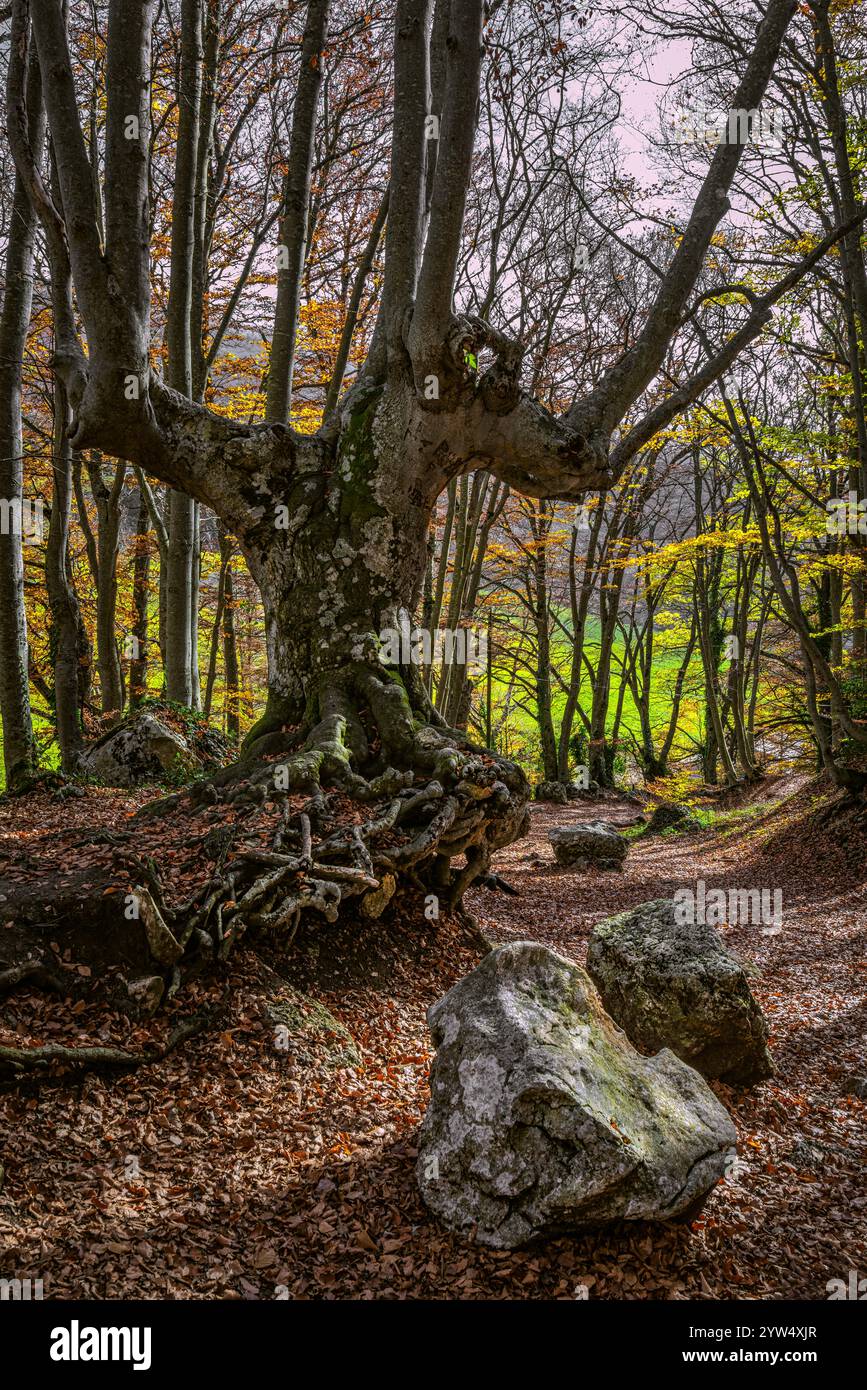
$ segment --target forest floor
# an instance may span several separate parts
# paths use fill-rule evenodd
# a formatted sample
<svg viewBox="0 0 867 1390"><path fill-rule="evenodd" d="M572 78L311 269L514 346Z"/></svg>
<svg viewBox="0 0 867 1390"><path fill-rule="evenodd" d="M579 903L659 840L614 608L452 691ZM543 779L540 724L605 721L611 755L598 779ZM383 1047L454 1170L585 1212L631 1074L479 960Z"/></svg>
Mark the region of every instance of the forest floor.
<svg viewBox="0 0 867 1390"><path fill-rule="evenodd" d="M592 926L607 915L686 886L782 888L784 929L774 937L753 926L723 928L730 945L759 971L752 985L768 1016L778 1076L748 1092L714 1086L736 1121L742 1166L718 1186L692 1225L618 1224L598 1233L507 1254L480 1250L444 1232L423 1208L414 1179L415 1139L426 1102L430 1051L426 1008L479 960L455 920L426 921L421 899L387 924L323 926L286 960L242 947L222 976L190 984L163 1014L142 1025L83 1001L70 1005L24 987L0 1000L0 1044L109 1043L138 1048L163 1041L182 1016L212 1003L221 1009L220 1029L187 1042L163 1060L122 1076L61 1077L0 1095L0 1277L42 1278L45 1298L260 1299L288 1298L575 1299L584 1285L592 1299L827 1299L827 1281L867 1270L867 1106L846 1091L852 1075L867 1076L867 859L863 830L817 829L810 816L829 794L816 783L774 781L726 809L702 833L637 837L621 874L557 869L546 837L549 826L602 817L625 826L635 819L637 806L623 797L533 809L530 836L498 854L495 869L521 893L514 898L477 890L468 903L491 941L536 938L580 964ZM123 818L135 804L121 795L90 792L75 807L75 816ZM40 794L27 807L44 834L54 818L71 813ZM0 849L24 833L6 804L0 811Z"/></svg>

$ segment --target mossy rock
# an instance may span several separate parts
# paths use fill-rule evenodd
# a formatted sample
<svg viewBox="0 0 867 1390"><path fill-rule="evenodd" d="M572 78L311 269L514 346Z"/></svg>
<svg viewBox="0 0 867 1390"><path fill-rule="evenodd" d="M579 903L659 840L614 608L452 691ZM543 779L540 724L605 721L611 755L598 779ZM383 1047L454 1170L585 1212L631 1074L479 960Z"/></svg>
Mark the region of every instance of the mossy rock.
<svg viewBox="0 0 867 1390"><path fill-rule="evenodd" d="M605 1012L591 980L581 968L533 941L500 945L427 1012L436 1053L431 1075L431 1098L419 1137L417 1177L425 1204L449 1229L494 1249L509 1249L538 1239L591 1230L609 1222L688 1219L722 1176L737 1140L730 1117L700 1075L665 1049L652 1059L641 1055Z"/></svg>
<svg viewBox="0 0 867 1390"><path fill-rule="evenodd" d="M712 925L679 922L675 901L663 899L647 902L595 925L588 945L587 970L598 989L605 1008L639 1050L650 1055L666 1047L708 1079L719 1079L729 1085L752 1085L775 1074L767 1043L769 1029L760 1006L751 993L744 964L729 951L722 937Z"/></svg>
<svg viewBox="0 0 867 1390"><path fill-rule="evenodd" d="M324 1060L327 1066L335 1070L357 1067L362 1064L361 1053L347 1028L317 999L287 987L265 1007L268 1019L275 1031L275 1046L301 1060ZM285 1033L278 1034L278 1029L284 1029Z"/></svg>
<svg viewBox="0 0 867 1390"><path fill-rule="evenodd" d="M654 808L646 833L651 834L671 830L683 833L700 831L703 827L701 822L688 806L672 803L661 803Z"/></svg>
<svg viewBox="0 0 867 1390"><path fill-rule="evenodd" d="M148 712L137 712L101 737L86 750L81 762L82 773L100 783L111 786L136 786L154 782L182 783L201 770L201 764L186 738Z"/></svg>

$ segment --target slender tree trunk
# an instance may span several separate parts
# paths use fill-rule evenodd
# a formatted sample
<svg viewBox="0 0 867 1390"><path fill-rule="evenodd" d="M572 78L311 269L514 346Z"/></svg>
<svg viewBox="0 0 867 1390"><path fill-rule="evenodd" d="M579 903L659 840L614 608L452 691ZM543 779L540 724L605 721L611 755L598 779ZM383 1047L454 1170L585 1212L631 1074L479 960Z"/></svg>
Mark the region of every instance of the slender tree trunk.
<svg viewBox="0 0 867 1390"><path fill-rule="evenodd" d="M703 774L710 786L717 782L717 759L721 761L727 785L734 785L739 780L727 746L719 699L719 674L725 636L720 601L722 551L713 551L707 557L701 548L696 550L694 593L697 634L704 675L705 695L705 738L702 752ZM705 532L703 477L698 449L693 450L693 497L696 534L699 539Z"/></svg>
<svg viewBox="0 0 867 1390"><path fill-rule="evenodd" d="M694 649L696 637L696 621L694 613L689 638L676 675L667 731L659 753L656 776L664 777L669 775L668 764L677 730L684 685Z"/></svg>
<svg viewBox="0 0 867 1390"><path fill-rule="evenodd" d="M381 241L388 208L388 191L386 191L370 232L361 260L358 266L337 351L335 365L323 409L324 418L328 418L336 407L342 387L354 333L358 320L364 288L368 278Z"/></svg>
<svg viewBox="0 0 867 1390"><path fill-rule="evenodd" d="M173 198L171 273L166 329L168 384L188 398L193 394L192 318L199 130L202 87L202 44L203 0L182 0L178 133ZM168 570L166 580L166 698L189 707L197 707L198 670L194 668L193 630L197 628L196 554L198 535L196 503L183 493L171 491L168 510Z"/></svg>
<svg viewBox="0 0 867 1390"><path fill-rule="evenodd" d="M201 689L199 665L199 625L201 562L201 505L195 501L192 516L192 545L190 567L190 663L191 707L197 711L201 709Z"/></svg>
<svg viewBox="0 0 867 1390"><path fill-rule="evenodd" d="M133 596L134 618L131 635L132 639L129 668L129 702L131 710L137 708L145 697L147 690L149 618L150 584L150 568L151 558L149 541L150 515L144 492L140 490L139 497L133 566Z"/></svg>
<svg viewBox="0 0 867 1390"><path fill-rule="evenodd" d="M141 468L136 467L135 471L138 484L146 505L151 524L156 537L159 556L158 611L158 643L160 668L165 674L166 632L166 601L169 543L167 526L169 489L165 494L165 512L161 511L160 504Z"/></svg>
<svg viewBox="0 0 867 1390"><path fill-rule="evenodd" d="M168 581L169 566L168 561L168 546L160 549L160 562L158 592L158 631L159 661L162 674L162 684L161 695L166 696L167 648L168 644L167 635ZM164 499L167 519L170 504L171 490L167 490Z"/></svg>
<svg viewBox="0 0 867 1390"><path fill-rule="evenodd" d="M491 528L502 510L508 490L484 473L475 474L470 492L462 492L460 542L456 549L448 623L452 635L462 628L469 636L481 582L483 564ZM471 706L472 686L466 661L454 658L444 671L438 688L437 705L447 723L456 728L466 729Z"/></svg>
<svg viewBox="0 0 867 1390"><path fill-rule="evenodd" d="M65 391L58 381L55 387L53 465L54 487L46 557L46 582L51 620L50 645L54 678L54 696L56 732L64 772L75 773L84 741L82 717L88 693L91 655L89 642L70 573L68 547L68 540L72 487L72 452L67 435L68 415Z"/></svg>
<svg viewBox="0 0 867 1390"><path fill-rule="evenodd" d="M221 544L218 586L214 618L209 646L209 659L203 708L204 719L209 719L211 714L221 636L223 629L223 614L225 595L226 572L231 556L231 551L224 552Z"/></svg>
<svg viewBox="0 0 867 1390"><path fill-rule="evenodd" d="M461 606L461 595L466 576L467 546L472 544L471 531L471 511L479 481L478 476L472 479L465 475L459 481L455 517L455 542L450 591L446 621L446 629L453 634L456 629ZM459 685L455 663L444 656L437 685L436 705L447 723L452 722L456 716L459 699Z"/></svg>
<svg viewBox="0 0 867 1390"><path fill-rule="evenodd" d="M192 362L191 379L193 399L203 401L210 368L204 347L208 329L206 307L208 276L208 256L212 224L209 218L210 180L210 158L213 148L221 49L220 26L222 7L221 0L206 0L203 22L203 62L199 121L196 142L190 302L190 346Z"/></svg>
<svg viewBox="0 0 867 1390"><path fill-rule="evenodd" d="M282 195L282 212L279 229L279 255L277 292L266 404L266 419L283 423L288 422L291 401L295 348L307 238L308 208L316 122L330 0L308 0L306 25L303 38L287 169Z"/></svg>
<svg viewBox="0 0 867 1390"><path fill-rule="evenodd" d="M584 558L580 591L577 582L576 557L579 531L573 526L570 544L569 567L569 585L572 631L571 665L566 698L560 728L558 748L558 768L560 780L566 783L569 779L572 756L572 732L580 695L584 663L584 647L587 617L595 578L595 555L604 518L604 506L600 503L593 515L589 530L587 552Z"/></svg>
<svg viewBox="0 0 867 1390"><path fill-rule="evenodd" d="M430 632L436 631L439 627L443 604L445 584L448 571L450 547L457 505L457 480L450 480L447 489L447 504L433 596L430 613ZM432 661L425 680L426 689L431 696L434 691L434 681L435 663Z"/></svg>
<svg viewBox="0 0 867 1390"><path fill-rule="evenodd" d="M608 738L607 726L611 687L611 668L624 569L610 565L602 578L600 594L600 646L592 687L588 758L590 778L606 788L613 788L615 784L614 769L615 748Z"/></svg>
<svg viewBox="0 0 867 1390"><path fill-rule="evenodd" d="M737 583L732 627L737 640L736 654L730 663L728 689L728 706L731 716L738 762L742 773L750 781L762 776L752 754L747 723L746 697L749 660L748 653L748 628L750 601L761 561L759 556L745 557L739 554L737 561ZM758 652L753 656L758 661Z"/></svg>
<svg viewBox="0 0 867 1390"><path fill-rule="evenodd" d="M3 303L0 312L0 507L4 508L0 521L0 704L6 784L9 788L25 783L35 770L36 755L32 729L28 673L28 644L24 601L23 522L28 515L38 517L38 512L21 511L24 500L23 439L21 413L21 375L32 304L34 247L36 219L22 176L16 173L7 241ZM33 53L28 64L27 89L31 147L40 149L45 133L38 64Z"/></svg>
<svg viewBox="0 0 867 1390"><path fill-rule="evenodd" d="M230 537L221 537L221 562L224 566L224 578L222 630L225 682L225 725L227 735L236 741L240 736L240 689L234 601L234 590L232 564L232 543Z"/></svg>
<svg viewBox="0 0 867 1390"><path fill-rule="evenodd" d="M550 627L547 555L546 546L548 532L547 519L544 504L540 504L539 526L535 528L533 564L534 602L534 617L537 653L537 664L535 677L537 716L541 747L543 776L545 781L556 781L558 773L556 740L552 709Z"/></svg>
<svg viewBox="0 0 867 1390"><path fill-rule="evenodd" d="M192 678L192 606L193 558L195 541L194 504L190 498L175 490L169 492L167 526L169 537L168 560L165 590L165 621L166 643L165 654L166 698L185 706L193 707L194 697Z"/></svg>
<svg viewBox="0 0 867 1390"><path fill-rule="evenodd" d="M101 712L120 714L123 708L123 681L116 634L117 606L117 563L119 546L120 506L126 463L117 463L112 487L108 487L103 477L101 455L94 450L88 457L87 468L91 491L97 511L96 565L97 611L96 631L97 641L97 668L100 684Z"/></svg>

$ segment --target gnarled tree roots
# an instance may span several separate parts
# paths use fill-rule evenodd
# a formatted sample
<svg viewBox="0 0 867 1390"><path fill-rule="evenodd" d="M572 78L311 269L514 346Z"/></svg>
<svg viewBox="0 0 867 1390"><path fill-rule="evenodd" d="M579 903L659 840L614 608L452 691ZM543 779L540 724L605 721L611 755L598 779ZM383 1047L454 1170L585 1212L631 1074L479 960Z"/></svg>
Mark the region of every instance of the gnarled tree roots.
<svg viewBox="0 0 867 1390"><path fill-rule="evenodd" d="M377 919L403 885L436 897L438 910L455 909L474 880L494 883L488 871L492 851L521 836L526 831L528 788L519 767L468 742L464 735L428 721L434 712L414 713L407 688L421 704L416 671L405 675L359 663L322 678L312 720L305 728L262 734L235 764L169 798L146 805L136 819L150 825L162 815L206 814L211 828L197 838L202 859L213 866L186 901L171 901L153 853L145 860L124 845L115 851L115 862L125 868L155 971L164 978L166 999L176 991L185 975L207 960L224 960L249 930L255 929L290 945L306 913L311 922L333 922L349 899L366 919Z"/></svg>

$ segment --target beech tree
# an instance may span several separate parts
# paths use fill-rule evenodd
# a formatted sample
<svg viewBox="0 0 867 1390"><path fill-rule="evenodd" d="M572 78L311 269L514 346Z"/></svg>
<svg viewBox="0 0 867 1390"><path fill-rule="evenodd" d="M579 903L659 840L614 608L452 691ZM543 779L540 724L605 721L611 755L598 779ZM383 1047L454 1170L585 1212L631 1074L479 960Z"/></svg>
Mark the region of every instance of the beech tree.
<svg viewBox="0 0 867 1390"><path fill-rule="evenodd" d="M702 308L692 301L712 238L725 214L743 146L735 141L716 146L692 209L628 347L564 413L549 411L523 383L522 342L456 305L455 287L473 158L485 29L502 6L478 0L394 0L393 119L381 296L366 359L312 435L290 428L293 360L310 205L313 135L331 8L326 0L308 3L275 260L279 272L266 420L248 424L223 418L200 403L189 385L187 306L169 315L179 334L165 379L152 367L149 174L152 30L157 0L109 0L105 55L105 168L100 219L61 3L57 0L13 0L7 131L18 172L42 227L51 268L56 371L64 401L66 446L123 460L214 512L236 541L263 596L269 668L267 705L236 765L199 789L196 795L284 799L299 790L311 796L305 811L288 815L270 866L250 860L247 908L236 868L219 889L229 917L255 909L258 920L293 921L304 905L328 911L347 893L379 893L408 871L453 902L486 870L491 851L521 833L528 787L520 768L474 746L435 711L420 670L411 659L385 665L382 633L409 631L421 597L432 509L451 481L479 469L530 498L571 500L610 489L639 449L708 387L764 329L775 301L844 234L835 227L788 276L763 295L749 295L736 330L685 380L648 393L679 332ZM760 105L796 1L769 0L729 104L750 111ZM380 806L360 832L312 844L310 831L330 831L326 786ZM47 177L28 113L27 64L32 50L40 67L54 173ZM172 239L187 266L191 169ZM183 937L209 923L214 894L189 912ZM370 852L378 835L392 826L409 834L399 848ZM350 865L326 874L323 847ZM192 91L197 57L192 44L183 57Z"/></svg>
<svg viewBox="0 0 867 1390"><path fill-rule="evenodd" d="M23 443L21 410L22 364L32 304L34 245L37 221L22 177L16 174L9 213L9 227L5 263L5 287L0 318L0 494L8 504L21 504L23 496ZM14 787L32 775L36 760L32 730L28 670L21 526L0 525L0 713L3 723L5 772L8 786ZM33 58L28 76L29 138L38 148L44 132L39 68Z"/></svg>

